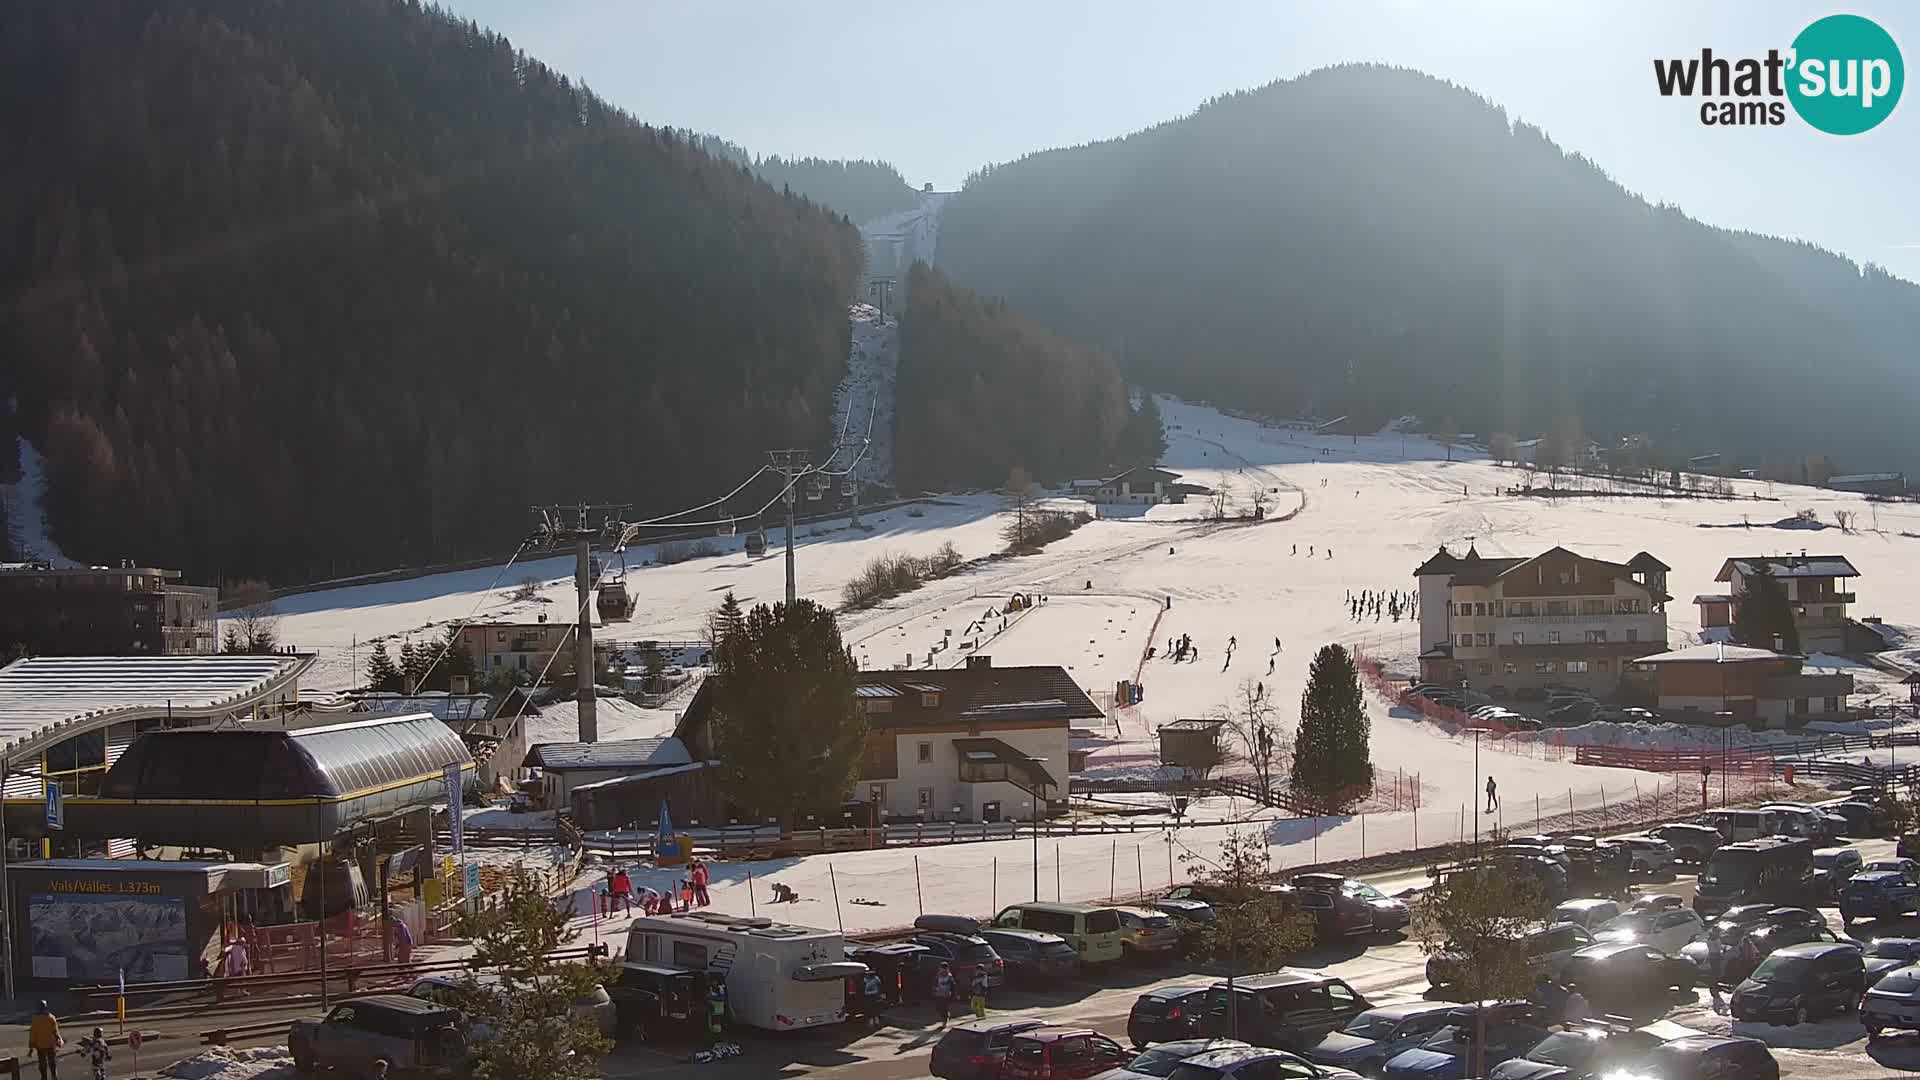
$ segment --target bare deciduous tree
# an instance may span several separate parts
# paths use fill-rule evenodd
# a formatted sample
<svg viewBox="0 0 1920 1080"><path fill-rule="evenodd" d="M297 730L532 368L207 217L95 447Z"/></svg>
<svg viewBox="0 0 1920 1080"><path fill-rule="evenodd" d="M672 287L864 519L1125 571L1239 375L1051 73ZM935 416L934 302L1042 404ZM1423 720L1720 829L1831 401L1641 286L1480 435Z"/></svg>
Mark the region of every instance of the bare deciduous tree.
<svg viewBox="0 0 1920 1080"><path fill-rule="evenodd" d="M242 654L265 654L274 652L278 645L277 618L272 590L265 581L245 580L230 585L226 590L234 605L224 620L227 624L222 634L223 652Z"/></svg>
<svg viewBox="0 0 1920 1080"><path fill-rule="evenodd" d="M1210 515L1213 520L1222 521L1226 519L1228 504L1231 498L1231 486L1224 478L1214 491L1210 498Z"/></svg>
<svg viewBox="0 0 1920 1080"><path fill-rule="evenodd" d="M1246 760L1253 766L1257 780L1263 793L1271 793L1276 762L1290 760L1292 753L1291 741L1279 720L1279 711L1272 695L1261 681L1249 677L1242 680L1219 715L1240 743Z"/></svg>

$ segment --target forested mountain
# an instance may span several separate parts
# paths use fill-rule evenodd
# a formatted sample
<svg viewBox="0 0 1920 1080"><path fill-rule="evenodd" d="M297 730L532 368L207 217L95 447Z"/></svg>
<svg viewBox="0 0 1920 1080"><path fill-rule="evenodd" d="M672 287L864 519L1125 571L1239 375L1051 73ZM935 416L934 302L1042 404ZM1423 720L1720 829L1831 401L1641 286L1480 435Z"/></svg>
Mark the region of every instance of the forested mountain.
<svg viewBox="0 0 1920 1080"><path fill-rule="evenodd" d="M832 160L809 157L788 159L777 156L758 158L742 147L713 135L694 135L711 155L744 164L775 188L789 189L848 217L854 224L863 224L880 216L918 206L918 197L895 167L886 162L870 160Z"/></svg>
<svg viewBox="0 0 1920 1080"><path fill-rule="evenodd" d="M1353 415L1365 423L1413 412L1467 431L1649 433L1665 453L1722 449L1750 463L1826 453L1847 469L1920 467L1920 447L1903 433L1920 395L1910 359L1920 316L1920 288L1808 246L1712 228L1624 191L1598 167L1471 93L1413 71L1361 65L1328 69L1210 102L1191 115L1117 140L1041 153L979 173L945 206L938 263L957 281L1006 301L1065 337L1113 352L1127 376L1158 388L1283 414Z"/></svg>
<svg viewBox="0 0 1920 1080"><path fill-rule="evenodd" d="M1024 468L1033 478L1059 481L1153 459L1162 449L1158 409L1130 412L1126 388L1110 356L1064 341L1009 310L1003 301L981 297L918 262L908 274L906 307L901 319L894 430L896 473L901 490L1003 486L1014 467Z"/></svg>
<svg viewBox="0 0 1920 1080"><path fill-rule="evenodd" d="M862 265L858 233L839 216L710 157L682 136L644 126L490 32L402 0L92 0L5 5L0 21L0 394L19 392L22 428L48 455L53 535L72 556L184 567L200 580L258 576L281 581L510 550L530 528L529 503L614 498L659 511L700 501L762 461L766 446L823 444L848 347L847 305Z"/></svg>

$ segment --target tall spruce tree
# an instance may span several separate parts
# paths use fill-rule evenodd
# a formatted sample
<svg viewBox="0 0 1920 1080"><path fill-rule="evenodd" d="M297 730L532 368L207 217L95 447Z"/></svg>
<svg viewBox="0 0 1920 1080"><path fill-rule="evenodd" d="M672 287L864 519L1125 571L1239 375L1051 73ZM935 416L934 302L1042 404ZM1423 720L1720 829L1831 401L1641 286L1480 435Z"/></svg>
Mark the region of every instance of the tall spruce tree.
<svg viewBox="0 0 1920 1080"><path fill-rule="evenodd" d="M855 664L844 646L832 611L803 598L792 605L755 606L736 629L723 634L716 648L712 725L714 754L723 764L719 779L724 790L738 804L791 823L807 812L837 808L855 778L867 726L854 707Z"/></svg>
<svg viewBox="0 0 1920 1080"><path fill-rule="evenodd" d="M1319 649L1310 666L1308 683L1301 700L1301 714L1294 752L1292 780L1295 791L1306 796L1317 809L1330 812L1342 807L1359 787L1371 780L1370 726L1355 665L1344 647L1331 643Z"/></svg>
<svg viewBox="0 0 1920 1080"><path fill-rule="evenodd" d="M376 642L367 665L368 689L374 692L400 692L403 687L402 675L389 653L384 642Z"/></svg>
<svg viewBox="0 0 1920 1080"><path fill-rule="evenodd" d="M1735 642L1755 648L1772 649L1787 653L1799 653L1800 645L1791 605L1782 584L1765 563L1755 563L1751 573L1745 574L1732 629Z"/></svg>
<svg viewBox="0 0 1920 1080"><path fill-rule="evenodd" d="M708 637L717 648L727 636L740 629L745 620L739 603L733 592L729 590L723 597L722 602L708 621Z"/></svg>

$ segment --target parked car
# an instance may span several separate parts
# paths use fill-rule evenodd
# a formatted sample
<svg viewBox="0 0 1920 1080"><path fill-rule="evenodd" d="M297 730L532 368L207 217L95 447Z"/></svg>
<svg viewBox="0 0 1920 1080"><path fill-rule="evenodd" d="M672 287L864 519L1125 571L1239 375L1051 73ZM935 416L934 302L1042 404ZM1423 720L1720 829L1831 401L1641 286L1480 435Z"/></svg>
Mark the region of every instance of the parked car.
<svg viewBox="0 0 1920 1080"><path fill-rule="evenodd" d="M1855 1008L1866 991L1862 953L1856 946L1834 943L1813 943L1788 946L1772 953L1736 988L1729 1006L1736 1020L1802 1025L1814 1017Z"/></svg>
<svg viewBox="0 0 1920 1080"><path fill-rule="evenodd" d="M334 1006L322 1020L295 1020L288 1031L288 1047L297 1072L306 1075L322 1069L340 1069L366 1076L376 1062L384 1061L394 1073L434 1078L462 1076L466 1073L470 1055L465 1016L460 1010L410 995L384 994L351 999Z"/></svg>
<svg viewBox="0 0 1920 1080"><path fill-rule="evenodd" d="M1216 921L1217 914L1212 905L1197 899L1175 899L1168 896L1151 901L1150 906L1174 917L1183 931L1190 932L1194 929L1210 925Z"/></svg>
<svg viewBox="0 0 1920 1080"><path fill-rule="evenodd" d="M1595 1004L1605 1008L1663 999L1672 991L1686 992L1694 987L1698 974L1694 964L1686 958L1671 955L1646 945L1630 943L1597 945L1581 950L1568 959L1561 974L1561 981L1578 987Z"/></svg>
<svg viewBox="0 0 1920 1080"><path fill-rule="evenodd" d="M1920 861L1910 858L1897 858L1874 860L1866 862L1862 869L1868 871L1893 872L1901 875L1910 882L1920 886Z"/></svg>
<svg viewBox="0 0 1920 1080"><path fill-rule="evenodd" d="M1865 918L1882 919L1920 911L1920 889L1902 873L1891 871L1867 871L1854 874L1839 891L1838 906L1844 924L1850 924L1856 919Z"/></svg>
<svg viewBox="0 0 1920 1080"><path fill-rule="evenodd" d="M1268 1080L1273 1077L1288 1080L1362 1080L1358 1075L1342 1068L1314 1064L1294 1054L1260 1047L1211 1051L1183 1061L1169 1074L1170 1080Z"/></svg>
<svg viewBox="0 0 1920 1080"><path fill-rule="evenodd" d="M617 1036L622 1039L643 1042L658 1038L689 1038L704 1032L707 1009L708 978L705 972L661 965L627 962L621 964L617 978L606 987L615 1008Z"/></svg>
<svg viewBox="0 0 1920 1080"><path fill-rule="evenodd" d="M1689 908L1662 908L1656 909L1631 910L1602 926L1594 935L1595 941L1632 943L1650 946L1663 952L1678 953L1688 944L1706 936L1706 927L1699 913Z"/></svg>
<svg viewBox="0 0 1920 1080"><path fill-rule="evenodd" d="M1372 885L1360 880L1327 873L1306 873L1295 876L1290 883L1297 889L1337 893L1368 909L1370 927L1374 933L1396 932L1405 928L1410 920L1410 911L1405 903L1382 892Z"/></svg>
<svg viewBox="0 0 1920 1080"><path fill-rule="evenodd" d="M1315 939L1321 943L1337 942L1351 937L1371 935L1374 931L1373 910L1369 904L1350 894L1314 888L1299 888L1288 886L1285 895L1285 901L1312 915L1315 921Z"/></svg>
<svg viewBox="0 0 1920 1080"><path fill-rule="evenodd" d="M1488 1080L1592 1080L1635 1068L1643 1062L1648 1052L1665 1041L1657 1036L1637 1029L1596 1024L1579 1024L1549 1035L1522 1055L1493 1066Z"/></svg>
<svg viewBox="0 0 1920 1080"><path fill-rule="evenodd" d="M1014 1037L1019 1034L1042 1026L1048 1022L1040 1018L980 1020L949 1027L932 1049L929 1075L946 1080L998 1080L1002 1073L1002 1067Z"/></svg>
<svg viewBox="0 0 1920 1080"><path fill-rule="evenodd" d="M936 964L941 961L947 962L957 985L965 986L971 983L976 969L985 970L989 988L998 988L1005 983L1005 963L986 940L976 935L964 935L952 933L920 933L911 938L910 942L929 950L923 962Z"/></svg>
<svg viewBox="0 0 1920 1080"><path fill-rule="evenodd" d="M1640 1071L1628 1075L1622 1080L1779 1080L1779 1069L1766 1044L1756 1039L1732 1036L1693 1035L1666 1042L1648 1051Z"/></svg>
<svg viewBox="0 0 1920 1080"><path fill-rule="evenodd" d="M1860 943L1834 933L1823 920L1813 923L1795 921L1772 923L1755 928L1747 938L1763 958L1782 948L1805 944L1841 944L1858 951L1862 947Z"/></svg>
<svg viewBox="0 0 1920 1080"><path fill-rule="evenodd" d="M1510 847L1505 850L1496 849L1489 854L1489 860L1509 872L1525 874L1535 879L1549 903L1557 903L1567 897L1569 876L1568 869L1555 859L1535 853L1528 849Z"/></svg>
<svg viewBox="0 0 1920 1080"><path fill-rule="evenodd" d="M1157 1044L1140 1051L1137 1056L1125 1064L1099 1074L1094 1080L1164 1080L1183 1062L1213 1051L1249 1048L1249 1044L1232 1039L1184 1039Z"/></svg>
<svg viewBox="0 0 1920 1080"><path fill-rule="evenodd" d="M1863 951L1863 958L1866 980L1869 987L1876 985L1884 976L1897 969L1920 961L1920 938L1889 937L1872 940Z"/></svg>
<svg viewBox="0 0 1920 1080"><path fill-rule="evenodd" d="M571 1017L592 1023L603 1036L613 1037L618 1031L617 1007L606 990L601 987L573 1002L569 1010ZM407 991L409 996L458 1009L466 982L463 976L447 975L430 975L417 979ZM475 979L475 985L483 989L498 986L497 976L481 975ZM489 1032L474 1033L476 1039L488 1038Z"/></svg>
<svg viewBox="0 0 1920 1080"><path fill-rule="evenodd" d="M1480 1056L1486 1068L1524 1054L1549 1034L1536 1018L1532 1003L1521 1001L1459 1007L1451 1011L1448 1025L1440 1028L1418 1046L1404 1051L1388 1061L1383 1074L1386 1080L1459 1080L1466 1075L1469 1044L1480 1028L1475 1014L1484 1010L1485 1047Z"/></svg>
<svg viewBox="0 0 1920 1080"><path fill-rule="evenodd" d="M1684 898L1676 894L1668 893L1646 893L1635 897L1628 905L1628 910L1634 912L1649 910L1664 910L1679 909L1686 906Z"/></svg>
<svg viewBox="0 0 1920 1080"><path fill-rule="evenodd" d="M1702 982L1712 981L1724 985L1735 984L1749 973L1750 967L1744 960L1743 944L1749 934L1772 925L1801 925L1824 928L1825 921L1817 912L1802 908L1780 907L1764 904L1747 904L1731 908L1709 926L1707 937L1683 948L1680 953L1696 965Z"/></svg>
<svg viewBox="0 0 1920 1080"><path fill-rule="evenodd" d="M1671 846L1677 860L1695 865L1703 863L1722 842L1719 831L1707 825L1688 823L1669 823L1647 830L1647 835L1662 840Z"/></svg>
<svg viewBox="0 0 1920 1080"><path fill-rule="evenodd" d="M1633 871L1650 875L1670 874L1677 857L1673 847L1661 839L1645 834L1630 834L1612 839L1628 848L1631 853Z"/></svg>
<svg viewBox="0 0 1920 1080"><path fill-rule="evenodd" d="M1541 834L1509 836L1503 846L1509 848L1530 848L1534 853L1549 857L1564 867L1570 866L1571 859L1568 847L1561 839Z"/></svg>
<svg viewBox="0 0 1920 1080"><path fill-rule="evenodd" d="M1134 959L1171 956L1181 943L1181 934L1172 916L1158 910L1131 906L1115 908L1120 920L1123 958Z"/></svg>
<svg viewBox="0 0 1920 1080"><path fill-rule="evenodd" d="M1920 966L1907 966L1885 973L1870 987L1861 1003L1860 1020L1870 1039L1889 1029L1900 1031L1920 1031Z"/></svg>
<svg viewBox="0 0 1920 1080"><path fill-rule="evenodd" d="M1920 859L1920 832L1907 832L1900 835L1896 843L1896 853L1897 857Z"/></svg>
<svg viewBox="0 0 1920 1080"><path fill-rule="evenodd" d="M1072 903L1031 902L1012 905L1002 910L993 921L994 927L1036 930L1056 934L1075 947L1083 965L1094 965L1120 960L1123 954L1118 914L1111 907ZM1169 895L1182 896L1181 888Z"/></svg>
<svg viewBox="0 0 1920 1080"><path fill-rule="evenodd" d="M1844 825L1844 819L1829 821L1826 813L1802 804L1774 803L1764 805L1759 809L1776 814L1776 827L1781 834L1806 838L1818 842L1833 838Z"/></svg>
<svg viewBox="0 0 1920 1080"><path fill-rule="evenodd" d="M1237 1031L1231 1033L1256 1045L1286 1049L1305 1049L1373 1006L1338 977L1311 971L1284 969L1277 972L1235 979L1231 1000L1226 982L1216 982L1209 991L1200 1033L1214 1038L1230 1034L1229 1006L1237 1013Z"/></svg>
<svg viewBox="0 0 1920 1080"><path fill-rule="evenodd" d="M915 930L971 936L978 933L982 925L978 919L966 916L933 913L919 915L914 921L913 926Z"/></svg>
<svg viewBox="0 0 1920 1080"><path fill-rule="evenodd" d="M1823 805L1825 812L1839 815L1847 821L1846 836L1864 838L1880 836L1885 832L1891 821L1891 817L1879 803L1860 800L1849 799Z"/></svg>
<svg viewBox="0 0 1920 1080"><path fill-rule="evenodd" d="M1525 943L1529 967L1534 973L1558 977L1567 960L1578 952L1595 944L1595 937L1574 923L1557 923L1551 926L1527 932ZM1440 988L1456 985L1470 957L1461 950L1447 948L1429 955L1426 966L1426 975L1430 986Z"/></svg>
<svg viewBox="0 0 1920 1080"><path fill-rule="evenodd" d="M1864 861L1860 852L1853 847L1829 847L1814 850L1813 857L1817 886L1828 896L1837 895L1841 887L1863 869Z"/></svg>
<svg viewBox="0 0 1920 1080"><path fill-rule="evenodd" d="M1151 1044L1193 1038L1200 1029L1210 984L1182 984L1155 988L1140 995L1130 1009L1127 1025L1127 1036L1133 1047L1143 1047Z"/></svg>
<svg viewBox="0 0 1920 1080"><path fill-rule="evenodd" d="M1111 1039L1088 1028L1060 1026L1034 1028L1014 1036L1000 1073L1003 1080L1087 1080L1099 1073L1131 1061L1136 1056Z"/></svg>
<svg viewBox="0 0 1920 1080"><path fill-rule="evenodd" d="M1079 956L1071 945L1058 935L1036 931L990 928L981 930L979 936L989 944L1004 962L1006 978L1012 982L1030 985L1055 983L1074 976L1079 971Z"/></svg>
<svg viewBox="0 0 1920 1080"><path fill-rule="evenodd" d="M932 952L926 946L907 942L892 942L878 945L853 945L844 949L847 960L866 964L881 981L884 993L896 1004L925 999L927 995L935 965Z"/></svg>
<svg viewBox="0 0 1920 1080"><path fill-rule="evenodd" d="M1549 921L1555 923L1565 922L1577 925L1589 932L1622 913L1620 904L1616 901L1604 898L1582 898L1565 901L1555 907Z"/></svg>
<svg viewBox="0 0 1920 1080"><path fill-rule="evenodd" d="M1763 839L1777 834L1776 815L1768 810L1725 810L1713 811L1701 816L1700 821L1721 833L1724 843L1742 842Z"/></svg>
<svg viewBox="0 0 1920 1080"><path fill-rule="evenodd" d="M1372 1008L1356 1016L1337 1032L1330 1033L1303 1051L1303 1055L1316 1063L1344 1068L1365 1075L1376 1075L1389 1059L1414 1046L1443 1026L1455 1006L1451 1003L1419 1001Z"/></svg>

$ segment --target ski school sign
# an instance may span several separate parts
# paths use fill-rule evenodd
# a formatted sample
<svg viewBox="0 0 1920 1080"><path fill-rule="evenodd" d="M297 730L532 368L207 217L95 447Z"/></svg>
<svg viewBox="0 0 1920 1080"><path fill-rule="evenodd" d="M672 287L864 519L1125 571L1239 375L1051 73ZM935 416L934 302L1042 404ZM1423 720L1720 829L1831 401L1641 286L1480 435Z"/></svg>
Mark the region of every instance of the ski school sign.
<svg viewBox="0 0 1920 1080"><path fill-rule="evenodd" d="M1804 27L1786 50L1769 49L1764 57L1727 58L1703 47L1699 56L1653 60L1656 86L1662 97L1702 98L1697 115L1704 126L1779 126L1787 123L1787 108L1813 128L1834 135L1859 135L1877 126L1890 115L1900 99L1904 84L1904 66L1897 42L1876 22L1857 15L1836 13Z"/></svg>

